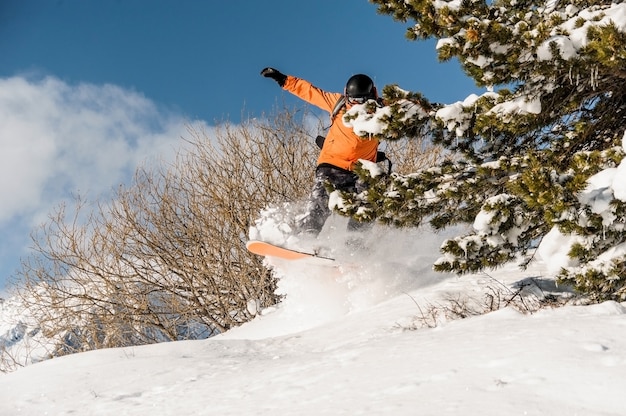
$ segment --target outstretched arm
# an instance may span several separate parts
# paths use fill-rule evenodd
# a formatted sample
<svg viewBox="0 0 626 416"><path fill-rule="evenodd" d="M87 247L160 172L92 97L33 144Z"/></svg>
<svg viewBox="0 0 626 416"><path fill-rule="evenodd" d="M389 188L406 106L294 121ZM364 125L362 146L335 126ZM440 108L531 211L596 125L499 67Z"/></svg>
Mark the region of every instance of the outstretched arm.
<svg viewBox="0 0 626 416"><path fill-rule="evenodd" d="M292 76L283 74L274 68L268 67L261 70L261 75L265 77L274 79L282 88L307 102L316 106L325 111L331 112L335 104L343 94L327 92L319 88L314 86L308 81Z"/></svg>

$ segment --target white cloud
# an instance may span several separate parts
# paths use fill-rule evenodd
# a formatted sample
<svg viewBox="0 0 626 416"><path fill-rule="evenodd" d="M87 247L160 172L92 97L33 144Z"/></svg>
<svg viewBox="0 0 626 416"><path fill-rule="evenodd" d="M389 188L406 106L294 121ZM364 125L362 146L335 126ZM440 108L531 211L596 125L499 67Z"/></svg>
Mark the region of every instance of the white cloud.
<svg viewBox="0 0 626 416"><path fill-rule="evenodd" d="M122 183L128 183L139 164L151 165L155 160L172 161L183 144L181 137L187 135L186 125L190 121L161 109L140 94L111 85L96 85L88 84L70 85L54 77L35 80L23 77L0 78L0 289L4 284L4 280L18 268L20 259L28 254L30 230L46 220L48 214L64 200L69 200L74 192L93 200L105 195Z"/></svg>
<svg viewBox="0 0 626 416"><path fill-rule="evenodd" d="M53 77L36 80L18 77L0 79L0 194L0 228L18 217L41 215L48 212L53 205L73 192L98 195L125 181L140 163L150 157L171 158L180 145L180 137L185 134L185 120L160 110L149 100L137 93L111 85L98 86L89 84L69 85Z"/></svg>

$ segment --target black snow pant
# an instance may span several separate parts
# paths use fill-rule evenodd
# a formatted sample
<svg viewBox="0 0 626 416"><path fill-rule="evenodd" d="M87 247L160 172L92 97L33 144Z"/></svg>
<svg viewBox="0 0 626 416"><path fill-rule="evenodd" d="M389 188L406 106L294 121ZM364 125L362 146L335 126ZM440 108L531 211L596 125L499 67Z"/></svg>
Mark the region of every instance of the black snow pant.
<svg viewBox="0 0 626 416"><path fill-rule="evenodd" d="M335 189L346 192L359 193L366 189L365 183L359 180L357 176L354 172L346 170L327 164L322 164L317 167L316 171L314 184L307 203L306 211L300 218L298 222L298 227L300 232L312 235L318 235L331 213L329 206L329 194L326 188L326 184L330 183ZM359 230L364 224L350 218L348 229L353 230Z"/></svg>

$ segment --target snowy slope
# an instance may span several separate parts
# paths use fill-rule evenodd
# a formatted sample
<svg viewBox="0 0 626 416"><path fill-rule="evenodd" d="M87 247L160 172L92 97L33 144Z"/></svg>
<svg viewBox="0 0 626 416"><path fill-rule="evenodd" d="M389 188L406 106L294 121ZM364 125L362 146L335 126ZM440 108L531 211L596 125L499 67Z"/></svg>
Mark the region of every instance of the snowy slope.
<svg viewBox="0 0 626 416"><path fill-rule="evenodd" d="M287 294L285 302L273 310L268 310L248 324L212 339L97 351L49 360L0 376L0 415L169 415L180 414L217 415L271 414L292 415L462 415L623 415L625 407L620 398L626 386L626 305L613 302L592 306L568 306L524 315L512 308L457 320L439 318L438 326L430 329L433 307L443 310L452 301L474 300L480 306L485 294L502 287L504 297L515 292L514 283L529 278L538 278L544 266L523 272L512 266L487 275L458 277L435 275L423 263L434 254L435 241L443 236L405 234L380 236L381 246L393 247L386 238L394 240L396 258L392 261L389 253L370 254L371 266L367 271L352 268L340 271L282 264L280 289ZM525 299L529 306L546 294L535 287ZM420 260L412 263L406 257L412 252ZM547 282L536 279L544 289Z"/></svg>

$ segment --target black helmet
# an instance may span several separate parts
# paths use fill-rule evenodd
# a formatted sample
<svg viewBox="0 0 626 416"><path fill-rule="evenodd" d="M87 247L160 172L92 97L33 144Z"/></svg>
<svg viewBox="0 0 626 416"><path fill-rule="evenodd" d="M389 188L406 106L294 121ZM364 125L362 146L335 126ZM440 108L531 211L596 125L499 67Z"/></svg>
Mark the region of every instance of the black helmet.
<svg viewBox="0 0 626 416"><path fill-rule="evenodd" d="M374 84L372 80L369 76L362 74L356 74L349 79L346 84L345 90L345 94L348 99L354 98L363 99L376 99L376 90Z"/></svg>

